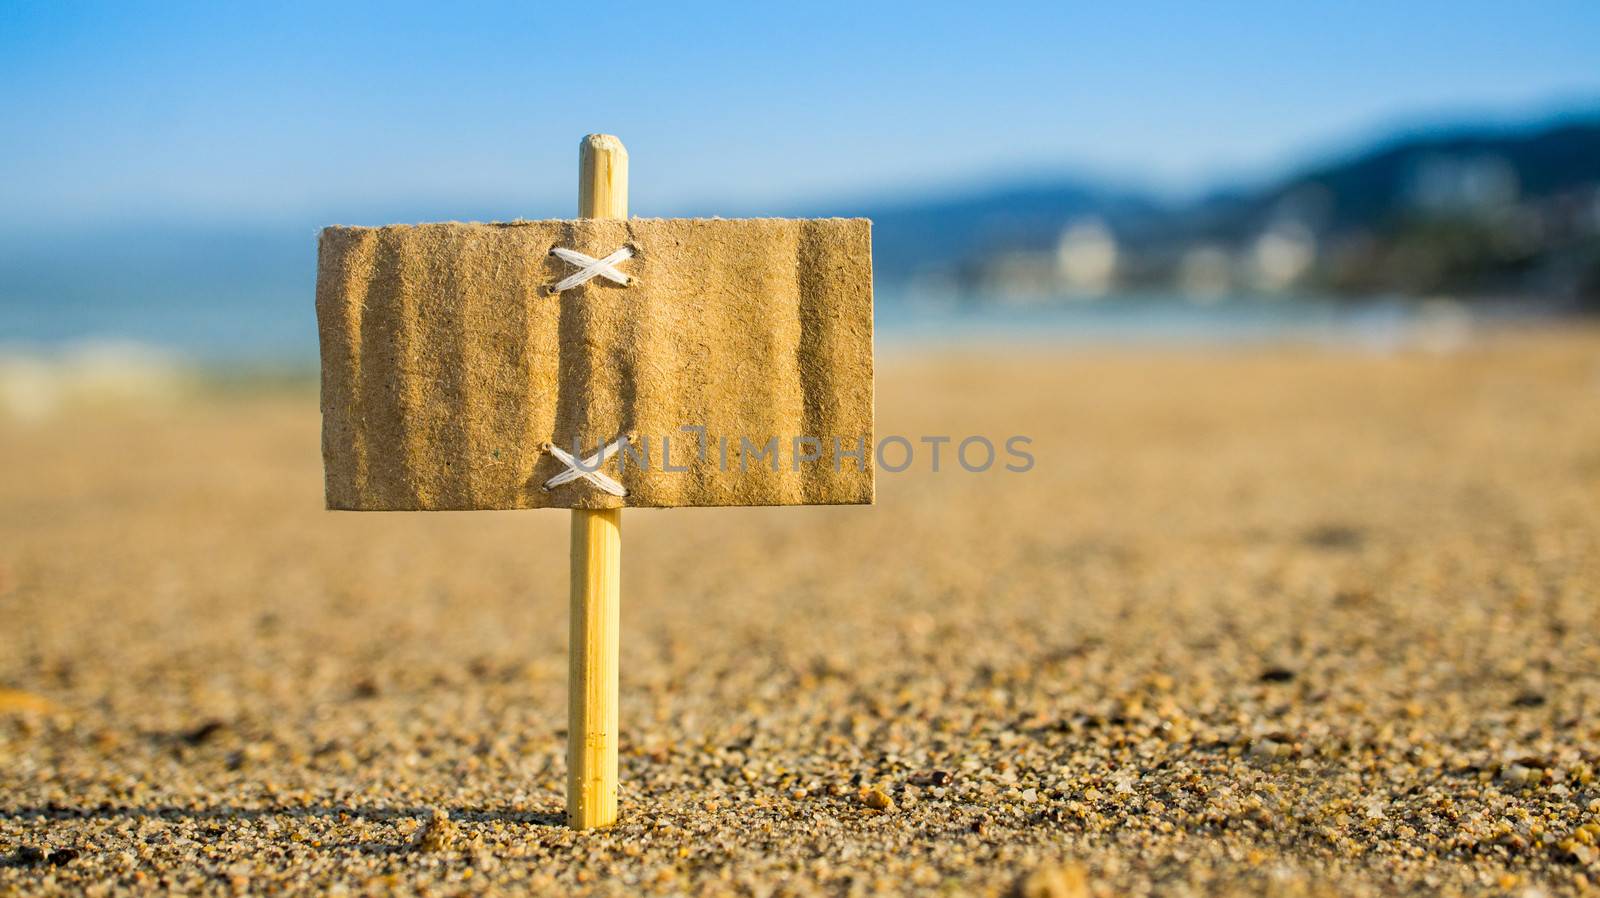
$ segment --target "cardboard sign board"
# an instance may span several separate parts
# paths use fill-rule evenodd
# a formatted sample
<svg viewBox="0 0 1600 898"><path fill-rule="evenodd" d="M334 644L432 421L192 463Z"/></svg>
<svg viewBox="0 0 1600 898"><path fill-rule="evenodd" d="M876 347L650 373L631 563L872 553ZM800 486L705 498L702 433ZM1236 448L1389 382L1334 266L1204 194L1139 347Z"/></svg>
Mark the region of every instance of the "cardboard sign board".
<svg viewBox="0 0 1600 898"><path fill-rule="evenodd" d="M323 448L328 508L353 510L420 510L830 504L872 503L873 383L870 223L864 220L583 219L325 229L321 235L316 302L322 351ZM582 258L605 260L625 248L629 257L559 293L553 287L586 271Z"/></svg>

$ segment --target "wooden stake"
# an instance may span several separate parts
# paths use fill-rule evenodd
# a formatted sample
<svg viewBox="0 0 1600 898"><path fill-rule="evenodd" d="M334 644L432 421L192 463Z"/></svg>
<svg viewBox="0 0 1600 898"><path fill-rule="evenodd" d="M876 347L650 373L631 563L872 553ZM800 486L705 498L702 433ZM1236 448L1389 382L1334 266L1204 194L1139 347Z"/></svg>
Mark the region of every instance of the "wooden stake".
<svg viewBox="0 0 1600 898"><path fill-rule="evenodd" d="M618 758L618 683L620 631L620 597L621 509L573 510L571 536L567 825L582 829L608 826L617 820ZM591 134L580 145L579 216L583 218L627 218L628 157L622 142L611 135Z"/></svg>
<svg viewBox="0 0 1600 898"><path fill-rule="evenodd" d="M580 149L579 218L626 219L628 215L628 158L626 150L619 139L611 135L593 134L583 138Z"/></svg>

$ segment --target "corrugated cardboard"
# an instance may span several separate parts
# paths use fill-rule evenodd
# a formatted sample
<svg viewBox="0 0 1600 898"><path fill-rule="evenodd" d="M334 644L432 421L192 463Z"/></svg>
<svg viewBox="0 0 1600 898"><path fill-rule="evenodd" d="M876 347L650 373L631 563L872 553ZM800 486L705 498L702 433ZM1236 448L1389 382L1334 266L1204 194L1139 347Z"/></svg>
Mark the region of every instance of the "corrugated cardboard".
<svg viewBox="0 0 1600 898"><path fill-rule="evenodd" d="M413 510L872 503L873 389L870 223L865 220L661 220L633 219L327 228L320 238L317 305L322 351L323 446L328 508L357 510ZM547 490L544 482L567 467L544 448L550 443L584 457L621 435L632 435L632 456L621 452L600 469L627 487L626 497L610 496L584 479ZM635 255L617 266L633 280L624 287L598 277L556 296L547 288L576 269L548 252L560 245L600 258L625 244Z"/></svg>

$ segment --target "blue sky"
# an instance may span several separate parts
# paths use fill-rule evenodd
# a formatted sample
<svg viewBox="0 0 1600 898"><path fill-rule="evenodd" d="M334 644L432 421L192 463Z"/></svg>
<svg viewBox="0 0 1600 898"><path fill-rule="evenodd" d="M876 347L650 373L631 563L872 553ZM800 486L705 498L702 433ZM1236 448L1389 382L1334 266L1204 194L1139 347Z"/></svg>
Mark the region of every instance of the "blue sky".
<svg viewBox="0 0 1600 898"><path fill-rule="evenodd" d="M360 220L410 212L465 215L570 214L577 138L595 129L621 134L632 152L635 214L777 211L832 197L904 193L1025 173L1088 170L1176 188L1266 172L1407 123L1485 116L1515 118L1600 99L1600 3L1586 2L871 4L462 4L60 4L7 1L0 16L0 228L164 220Z"/></svg>

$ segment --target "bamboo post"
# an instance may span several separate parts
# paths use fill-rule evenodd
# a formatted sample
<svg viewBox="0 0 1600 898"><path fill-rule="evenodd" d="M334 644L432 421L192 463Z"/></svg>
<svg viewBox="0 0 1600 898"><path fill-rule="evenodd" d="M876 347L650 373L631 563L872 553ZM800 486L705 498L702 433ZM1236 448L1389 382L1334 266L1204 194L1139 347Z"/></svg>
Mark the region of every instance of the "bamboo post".
<svg viewBox="0 0 1600 898"><path fill-rule="evenodd" d="M584 829L607 826L617 820L618 762L618 682L619 678L621 509L573 509L571 532L567 822L571 828ZM579 218L627 218L628 158L622 142L611 135L591 134L580 145Z"/></svg>

